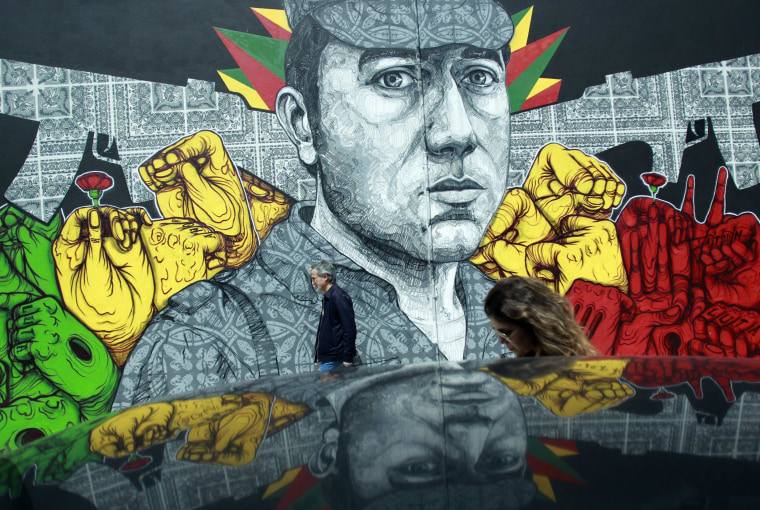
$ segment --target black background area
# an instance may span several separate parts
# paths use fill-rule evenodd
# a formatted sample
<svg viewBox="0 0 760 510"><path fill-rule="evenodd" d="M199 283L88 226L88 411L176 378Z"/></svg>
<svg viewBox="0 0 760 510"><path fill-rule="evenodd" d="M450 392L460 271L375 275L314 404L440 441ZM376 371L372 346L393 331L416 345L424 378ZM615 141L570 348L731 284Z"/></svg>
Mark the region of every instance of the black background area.
<svg viewBox="0 0 760 510"><path fill-rule="evenodd" d="M107 2L88 0L6 0L3 4L3 28L0 32L0 58L184 86L189 78L215 82L219 91L227 91L216 70L238 67L214 31L216 27L262 35L269 35L249 7L283 8L280 0L235 0L158 2L154 0L114 0ZM559 102L578 98L586 87L603 83L605 75L630 70L634 77L653 75L686 67L760 53L760 30L755 26L760 18L760 2L749 0L719 2L676 0L640 0L636 2L601 0L572 1L568 0L501 0L510 14L534 5L529 43L569 26L569 31L543 76L563 79Z"/></svg>

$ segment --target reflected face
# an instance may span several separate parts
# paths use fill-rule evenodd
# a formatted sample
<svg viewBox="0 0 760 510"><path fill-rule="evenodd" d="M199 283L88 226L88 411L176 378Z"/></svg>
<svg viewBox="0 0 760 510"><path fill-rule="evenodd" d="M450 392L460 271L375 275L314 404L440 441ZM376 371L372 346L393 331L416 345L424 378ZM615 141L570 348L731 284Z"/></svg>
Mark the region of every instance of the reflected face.
<svg viewBox="0 0 760 510"><path fill-rule="evenodd" d="M430 258L428 247L432 243L432 260L439 262L464 260L474 252L502 199L506 186L509 155L509 104L506 87L505 62L500 52L461 45L451 45L425 51L360 49L335 40L328 44L321 57L319 91L321 145L318 149L322 170L322 188L328 206L337 217L367 241L421 261Z"/></svg>
<svg viewBox="0 0 760 510"><path fill-rule="evenodd" d="M497 336L500 344L504 345L518 357L540 354L537 347L532 333L526 329L523 325L510 321L503 321L489 317L493 329Z"/></svg>
<svg viewBox="0 0 760 510"><path fill-rule="evenodd" d="M525 464L527 437L524 419L520 405L512 391L483 371L436 371L374 386L351 398L342 411L341 446L348 455L348 469L353 491L366 501L396 491L419 490L451 480L461 484L485 484L511 477L521 477Z"/></svg>

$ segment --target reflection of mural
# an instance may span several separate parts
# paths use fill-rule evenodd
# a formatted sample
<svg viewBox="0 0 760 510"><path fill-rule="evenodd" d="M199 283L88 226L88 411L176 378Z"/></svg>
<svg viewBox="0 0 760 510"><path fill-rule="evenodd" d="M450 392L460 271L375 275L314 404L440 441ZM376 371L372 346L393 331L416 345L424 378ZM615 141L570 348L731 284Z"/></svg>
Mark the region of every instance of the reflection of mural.
<svg viewBox="0 0 760 510"><path fill-rule="evenodd" d="M665 500L679 506L695 499L757 503L759 496L753 483L760 471L757 460L758 430L757 361L680 357L638 358L502 360L492 364L443 362L355 370L328 375L313 373L268 378L212 393L140 405L68 430L11 453L0 472L0 488L20 498L31 498L42 509L76 499L79 508L148 507L160 499L165 508L418 508L542 508L551 501L552 508L576 508L584 503L624 497L633 505ZM713 388L716 377L733 390L730 399ZM667 483L677 472L680 483Z"/></svg>
<svg viewBox="0 0 760 510"><path fill-rule="evenodd" d="M357 315L359 355L366 364L493 358L504 354L490 332L481 302L493 279L517 274L536 276L573 301L578 319L602 354L751 357L760 352L758 274L757 207L752 197L760 156L752 117L758 56L681 70L637 80L622 72L586 90L582 98L553 106L566 80L547 67L573 39L573 24L562 20L536 38L529 32L535 19L553 14L524 5L512 11L490 0L472 0L452 8L449 18L430 15L451 2L436 0L403 15L368 17L353 32L335 20L363 2L285 3L284 9L240 9L269 33L270 37L208 25L208 35L240 68L219 71L223 83L246 99L213 91L213 85L191 79L185 88L14 61L0 56L0 150L4 163L0 184L9 203L0 208L0 317L0 449L10 449L117 408L224 383L310 370L320 300L309 284L308 267L321 257L335 261L341 285L353 296ZM557 400L558 388L548 382L542 397L560 409L585 405ZM601 380L599 388L625 398L627 391ZM460 15L475 5L479 16ZM410 7L401 0L392 4L403 11Z"/></svg>
<svg viewBox="0 0 760 510"><path fill-rule="evenodd" d="M301 417L307 411L304 406L273 398L265 394L246 394L241 396L231 395L195 400L160 403L132 408L106 421L93 430L90 437L90 451L111 457L121 457L174 437L183 429L189 429L186 445L177 453L177 458L196 462L227 465L243 465L253 461L259 444L266 434L272 434Z"/></svg>

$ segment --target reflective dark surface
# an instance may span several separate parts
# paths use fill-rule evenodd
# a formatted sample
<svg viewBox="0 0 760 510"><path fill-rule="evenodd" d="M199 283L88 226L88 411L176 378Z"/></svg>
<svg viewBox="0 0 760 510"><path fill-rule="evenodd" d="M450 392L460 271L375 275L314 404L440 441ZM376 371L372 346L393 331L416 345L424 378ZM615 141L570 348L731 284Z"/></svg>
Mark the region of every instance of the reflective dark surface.
<svg viewBox="0 0 760 510"><path fill-rule="evenodd" d="M760 492L754 483L760 474L760 362L692 358L541 358L500 361L494 364L438 363L283 376L132 408L32 443L2 460L5 508L333 508L432 508L516 509L524 508L757 508Z"/></svg>

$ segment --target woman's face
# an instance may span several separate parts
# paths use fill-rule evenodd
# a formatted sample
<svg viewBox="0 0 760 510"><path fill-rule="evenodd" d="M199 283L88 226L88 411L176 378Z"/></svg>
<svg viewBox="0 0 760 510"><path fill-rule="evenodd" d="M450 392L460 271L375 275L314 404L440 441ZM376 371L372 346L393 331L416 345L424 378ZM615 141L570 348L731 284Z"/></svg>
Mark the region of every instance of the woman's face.
<svg viewBox="0 0 760 510"><path fill-rule="evenodd" d="M507 347L518 357L532 355L536 356L540 355L540 350L536 345L534 336L528 329L521 325L511 321L503 321L489 316L492 325L492 329L496 332L499 342Z"/></svg>

